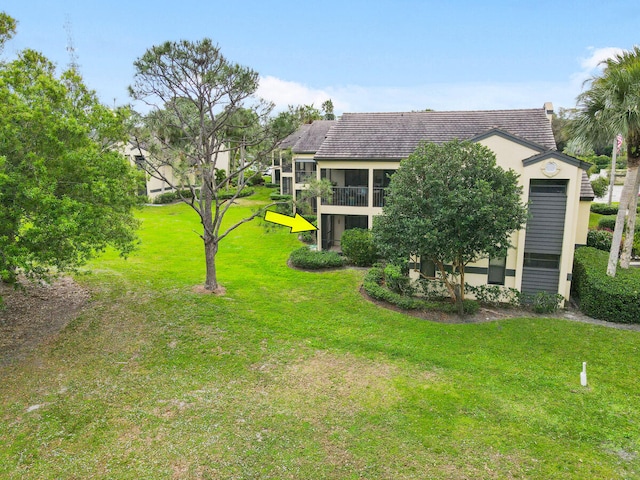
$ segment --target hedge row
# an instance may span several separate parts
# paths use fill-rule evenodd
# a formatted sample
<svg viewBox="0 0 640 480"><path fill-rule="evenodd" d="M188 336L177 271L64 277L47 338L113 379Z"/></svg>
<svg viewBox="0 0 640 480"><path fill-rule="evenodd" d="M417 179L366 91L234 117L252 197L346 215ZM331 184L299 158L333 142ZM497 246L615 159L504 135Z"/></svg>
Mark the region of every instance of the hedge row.
<svg viewBox="0 0 640 480"><path fill-rule="evenodd" d="M609 277L606 273L609 253L590 247L582 247L576 250L574 260L572 288L574 296L579 300L580 310L584 313L595 318L620 323L640 323L640 269L617 269L616 277Z"/></svg>
<svg viewBox="0 0 640 480"><path fill-rule="evenodd" d="M457 308L455 304L446 302L429 301L413 297L405 296L390 290L383 285L385 277L384 270L380 267L374 267L366 273L363 282L363 287L366 293L374 299L381 300L399 307L406 310L415 310L438 311L448 313L457 313ZM479 303L473 300L464 300L463 306L465 314L475 314L479 309Z"/></svg>
<svg viewBox="0 0 640 480"><path fill-rule="evenodd" d="M192 191L188 189L180 190L181 195L176 191L165 192L155 197L153 201L154 204L166 204L171 203L181 198L192 198ZM218 195L220 199L228 199L233 197L237 191L234 190L220 190ZM240 198L252 195L255 191L250 188L244 188L236 198Z"/></svg>
<svg viewBox="0 0 640 480"><path fill-rule="evenodd" d="M345 259L336 252L330 251L321 251L311 250L305 246L293 251L290 255L289 260L292 265L298 268L315 270L329 268L335 268L344 266Z"/></svg>
<svg viewBox="0 0 640 480"><path fill-rule="evenodd" d="M603 203L592 203L590 208L591 212L603 215L617 215L618 209L618 202L614 202L610 205ZM640 206L638 206L637 210L640 214Z"/></svg>

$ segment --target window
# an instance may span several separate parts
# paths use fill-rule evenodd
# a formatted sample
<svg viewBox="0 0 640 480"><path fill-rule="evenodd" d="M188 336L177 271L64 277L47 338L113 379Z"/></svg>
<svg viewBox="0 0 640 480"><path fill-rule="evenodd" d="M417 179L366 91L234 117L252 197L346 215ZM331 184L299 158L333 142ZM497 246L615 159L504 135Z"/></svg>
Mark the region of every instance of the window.
<svg viewBox="0 0 640 480"><path fill-rule="evenodd" d="M524 257L524 267L538 268L551 269L559 269L560 261L560 255L552 254L529 253L525 252Z"/></svg>
<svg viewBox="0 0 640 480"><path fill-rule="evenodd" d="M292 181L291 177L282 177L282 194L285 195L290 195L293 193L292 190Z"/></svg>
<svg viewBox="0 0 640 480"><path fill-rule="evenodd" d="M498 257L489 259L488 278L488 284L499 285L504 285L505 283L506 261L506 257Z"/></svg>
<svg viewBox="0 0 640 480"><path fill-rule="evenodd" d="M351 229L355 228L368 229L368 216L351 215L347 215L345 218L345 229Z"/></svg>
<svg viewBox="0 0 640 480"><path fill-rule="evenodd" d="M436 274L436 267L435 263L431 260L427 259L422 259L421 257L420 264L420 270L421 276L428 278L435 278Z"/></svg>

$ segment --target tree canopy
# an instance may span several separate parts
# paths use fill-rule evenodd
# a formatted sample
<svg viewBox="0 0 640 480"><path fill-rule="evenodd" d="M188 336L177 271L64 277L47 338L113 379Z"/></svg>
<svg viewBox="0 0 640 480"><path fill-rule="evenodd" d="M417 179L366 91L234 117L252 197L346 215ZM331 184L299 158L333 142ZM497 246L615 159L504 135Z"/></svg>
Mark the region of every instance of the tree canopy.
<svg viewBox="0 0 640 480"><path fill-rule="evenodd" d="M53 273L73 270L110 245L127 255L135 246L137 222L132 211L138 204L136 193L139 176L116 147L126 138L125 122L127 110L112 110L100 104L94 92L86 87L76 72L68 71L57 77L53 64L37 51L25 50L13 61L0 64L0 276L4 281L15 282L20 273L33 278L44 278Z"/></svg>
<svg viewBox="0 0 640 480"><path fill-rule="evenodd" d="M255 97L258 86L259 75L254 70L229 61L209 38L194 42L189 41L167 42L148 49L134 64L136 72L130 91L133 98L144 102L153 109L136 131L137 143L150 153L144 166L149 174L166 182L178 191L182 200L198 214L203 230L201 237L204 244L206 264L205 289L214 291L218 289L216 258L220 241L242 224L260 215L260 210L236 223L222 227L222 221L231 206L246 186L244 173L267 163L268 156L278 142L292 131L293 126L286 117L278 117L274 120L270 114L274 106ZM215 173L225 166L227 155L230 161L224 177ZM180 172L178 183L163 167L169 167L171 172ZM181 194L183 188L191 190L189 195ZM226 188L233 184L231 192Z"/></svg>
<svg viewBox="0 0 640 480"><path fill-rule="evenodd" d="M523 226L527 217L527 211L521 200L522 188L518 185L517 174L511 170L506 171L497 165L494 154L487 148L479 144L455 140L444 144L422 143L399 167L391 179L382 215L374 218L373 235L379 251L390 262L406 263L411 255L434 262L453 300L463 301L464 295L464 269L467 264L488 256L504 256L509 247L511 234Z"/></svg>
<svg viewBox="0 0 640 480"><path fill-rule="evenodd" d="M591 79L587 90L578 96L578 112L572 124L575 135L587 144L602 142L612 143L617 134L621 134L624 138L627 150L627 172L618 211L607 273L611 276L615 276L625 219L627 232L635 232L636 206L640 180L638 173L640 165L640 47L636 46L631 50L622 52L605 61L602 74ZM625 240L621 262L621 266L628 268L634 236L630 233Z"/></svg>

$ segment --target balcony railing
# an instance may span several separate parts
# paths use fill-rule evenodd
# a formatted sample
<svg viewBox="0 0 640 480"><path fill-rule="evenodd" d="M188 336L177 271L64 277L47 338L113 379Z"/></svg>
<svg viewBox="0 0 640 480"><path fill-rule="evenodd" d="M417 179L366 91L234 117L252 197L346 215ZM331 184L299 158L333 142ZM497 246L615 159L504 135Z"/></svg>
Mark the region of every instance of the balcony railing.
<svg viewBox="0 0 640 480"><path fill-rule="evenodd" d="M323 199L323 204L328 205L366 207L368 204L368 187L333 187L333 196L330 202L326 199Z"/></svg>
<svg viewBox="0 0 640 480"><path fill-rule="evenodd" d="M380 187L374 187L373 190L373 206L376 207L383 207L385 203L385 201L387 194L386 188Z"/></svg>
<svg viewBox="0 0 640 480"><path fill-rule="evenodd" d="M283 162L281 166L281 168L282 172L287 173L291 173L292 171L292 164Z"/></svg>

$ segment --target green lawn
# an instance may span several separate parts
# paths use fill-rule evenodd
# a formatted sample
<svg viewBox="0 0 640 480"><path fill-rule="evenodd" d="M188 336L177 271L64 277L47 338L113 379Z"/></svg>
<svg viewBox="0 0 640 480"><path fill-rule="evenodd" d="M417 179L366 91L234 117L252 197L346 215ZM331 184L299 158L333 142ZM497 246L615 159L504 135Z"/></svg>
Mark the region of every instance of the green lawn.
<svg viewBox="0 0 640 480"><path fill-rule="evenodd" d="M42 345L26 361L0 368L0 478L138 478L293 479L534 478L589 479L640 478L640 333L553 319L524 318L479 324L450 325L418 320L367 303L358 292L363 270L310 273L288 269L285 259L300 243L285 229L267 230L258 220L243 226L224 241L219 256L219 279L228 291L225 297L196 294L191 288L203 281L203 254L197 220L185 205L173 205L142 210L141 249L126 261L109 254L92 264L92 273L77 278L92 291L91 307L51 342ZM232 209L230 217L241 218L269 194L262 190ZM583 360L588 362L589 388L580 387L579 376Z"/></svg>

